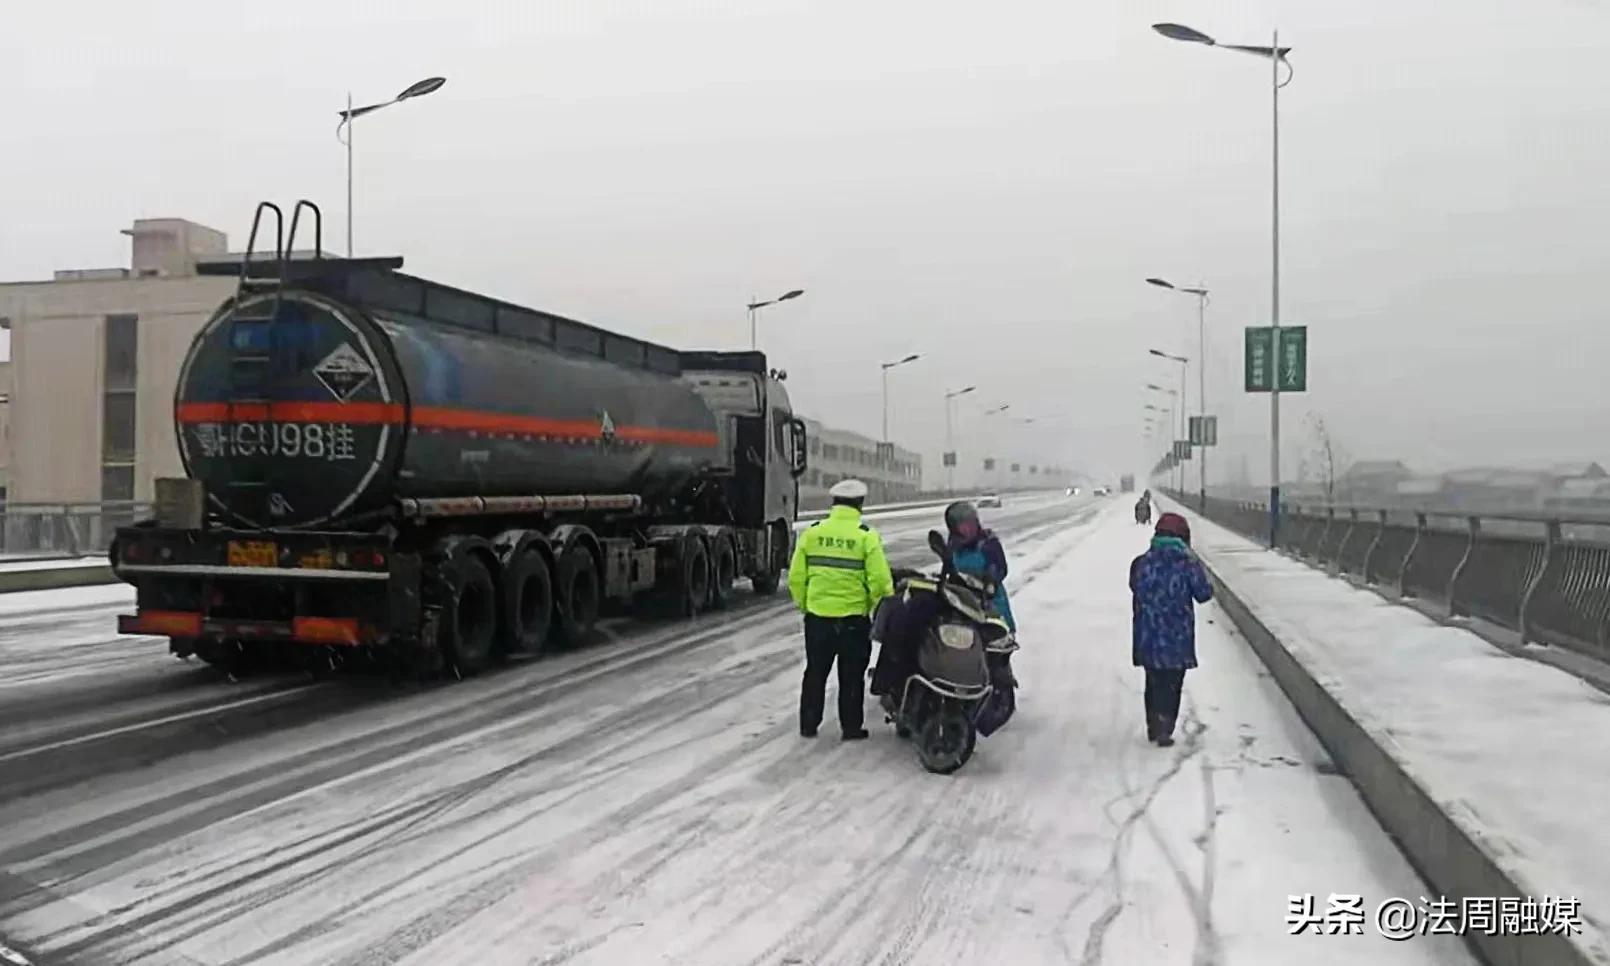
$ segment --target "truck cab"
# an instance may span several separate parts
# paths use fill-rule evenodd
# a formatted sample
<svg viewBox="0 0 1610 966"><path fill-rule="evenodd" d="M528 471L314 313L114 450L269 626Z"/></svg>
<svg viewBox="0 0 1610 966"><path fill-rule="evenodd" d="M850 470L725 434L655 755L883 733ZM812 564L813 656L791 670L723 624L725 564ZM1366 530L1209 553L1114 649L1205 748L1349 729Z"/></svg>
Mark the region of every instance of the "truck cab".
<svg viewBox="0 0 1610 966"><path fill-rule="evenodd" d="M767 545L758 556L768 562L766 573L779 575L786 567L792 539L792 526L798 514L799 480L807 468L807 441L804 421L795 415L785 386L786 372L769 368L763 353L756 352L684 352L682 356L682 380L692 386L716 416L726 463L721 469L734 525L764 534Z"/></svg>

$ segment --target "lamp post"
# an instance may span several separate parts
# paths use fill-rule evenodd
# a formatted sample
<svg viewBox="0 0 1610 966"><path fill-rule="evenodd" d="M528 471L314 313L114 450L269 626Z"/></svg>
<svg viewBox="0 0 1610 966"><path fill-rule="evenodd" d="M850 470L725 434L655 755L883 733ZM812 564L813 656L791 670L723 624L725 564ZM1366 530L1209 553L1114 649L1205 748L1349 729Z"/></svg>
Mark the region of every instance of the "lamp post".
<svg viewBox="0 0 1610 966"><path fill-rule="evenodd" d="M1162 23L1152 25L1155 31L1171 39L1242 52L1269 59L1271 64L1272 122L1271 213L1271 313L1272 347L1276 357L1275 376L1271 381L1270 400L1270 500L1269 539L1271 549L1278 545L1280 518L1280 493L1279 338L1280 315L1279 90L1291 82L1294 72L1286 56L1292 48L1279 46L1278 31L1274 32L1271 46L1219 44L1213 37L1179 24ZM1281 79L1281 65L1286 67L1286 77Z"/></svg>
<svg viewBox="0 0 1610 966"><path fill-rule="evenodd" d="M1205 399L1205 309L1209 302L1209 291L1203 282L1196 287L1178 287L1163 279L1154 277L1146 279L1149 284L1195 296L1198 303L1198 326L1199 344L1198 351L1199 373L1199 415L1205 424L1207 413ZM1207 447L1205 437L1203 444L1199 446L1197 455L1199 470L1199 511L1205 512L1205 464Z"/></svg>
<svg viewBox="0 0 1610 966"><path fill-rule="evenodd" d="M747 305L751 332L751 351L758 349L757 317L759 309L781 302L794 299L804 294L804 289L794 289L787 292L773 299L761 301L753 297Z"/></svg>
<svg viewBox="0 0 1610 966"><path fill-rule="evenodd" d="M1011 404L1002 404L1002 405L983 411L982 416L987 418L993 416L1003 413L1011 409ZM990 479L986 472L984 479L985 486L990 483Z"/></svg>
<svg viewBox="0 0 1610 966"><path fill-rule="evenodd" d="M1186 388L1189 358L1170 354L1154 348L1149 350L1149 354L1169 361L1181 364L1180 388L1176 397L1179 420L1179 439L1188 440L1187 421L1188 405ZM1183 495L1184 481L1184 467L1182 462L1179 468L1178 488ZM1175 395L1171 389L1170 395Z"/></svg>
<svg viewBox="0 0 1610 966"><path fill-rule="evenodd" d="M920 354L911 354L897 361L881 363L882 375L882 442L890 443L889 416L889 402L888 375L890 370L909 363L916 361L920 358Z"/></svg>
<svg viewBox="0 0 1610 966"><path fill-rule="evenodd" d="M951 464L947 466L947 490L954 493L954 474L956 458L953 441L953 399L976 391L976 386L968 386L958 390L947 391L945 396L946 440L946 454Z"/></svg>
<svg viewBox="0 0 1610 966"><path fill-rule="evenodd" d="M347 108L339 113L341 120L337 128L337 138L346 146L347 238L347 257L353 257L353 153L352 122L358 117L402 101L426 95L440 89L447 81L442 77L429 77L412 84L391 100L354 108L350 91L347 96Z"/></svg>
<svg viewBox="0 0 1610 966"><path fill-rule="evenodd" d="M1166 432L1168 436L1173 437L1174 433L1173 407L1159 407L1152 404L1146 404L1145 408L1159 414L1161 421L1161 426ZM1162 390L1172 396L1175 394L1172 390ZM1168 451L1172 453L1173 439L1170 439L1171 446Z"/></svg>

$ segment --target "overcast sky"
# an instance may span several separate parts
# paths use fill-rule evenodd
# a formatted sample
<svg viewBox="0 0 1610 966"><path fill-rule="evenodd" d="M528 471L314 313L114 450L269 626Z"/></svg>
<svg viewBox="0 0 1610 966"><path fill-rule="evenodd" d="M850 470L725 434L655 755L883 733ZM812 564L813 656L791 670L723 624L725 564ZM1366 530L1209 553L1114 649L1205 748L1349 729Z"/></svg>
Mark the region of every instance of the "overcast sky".
<svg viewBox="0 0 1610 966"><path fill-rule="evenodd" d="M1310 392L1285 399L1288 466L1295 466L1314 413L1352 457L1406 459L1418 466L1609 457L1610 145L1610 8L1591 0L1356 0L1349 3L1181 0L541 0L537 2L54 2L11 5L0 33L2 100L0 278L47 277L53 268L127 265L126 226L136 217L183 216L227 231L239 246L258 198L320 200L330 219L328 248L341 248L344 158L333 129L349 88L360 102L385 98L427 74L450 78L442 91L359 121L357 133L357 251L404 254L407 270L681 347L746 347L745 300L803 286L807 295L764 314L760 344L787 370L798 409L840 427L878 432L880 360L924 354L892 377L895 437L927 453L932 482L944 434L943 389L977 383L959 422L963 464L1032 440L982 432L979 409L1000 404L1057 425L1031 438L1058 461L1110 474L1153 462L1139 435L1145 381L1177 385L1178 368L1146 356L1148 346L1197 357L1194 302L1142 283L1148 274L1209 285L1208 409L1222 414L1217 466L1267 473L1268 400L1240 392L1241 328L1266 322L1270 307L1270 81L1267 61L1158 38L1150 23L1177 19L1229 42L1293 45L1294 82L1282 92L1283 320L1310 326Z"/></svg>

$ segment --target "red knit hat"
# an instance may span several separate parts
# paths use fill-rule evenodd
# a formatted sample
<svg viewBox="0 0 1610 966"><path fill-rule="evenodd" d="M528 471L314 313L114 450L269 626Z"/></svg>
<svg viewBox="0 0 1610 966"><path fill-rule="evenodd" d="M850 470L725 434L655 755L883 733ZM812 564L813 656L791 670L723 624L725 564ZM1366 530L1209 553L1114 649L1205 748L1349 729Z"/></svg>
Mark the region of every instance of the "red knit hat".
<svg viewBox="0 0 1610 966"><path fill-rule="evenodd" d="M1190 528L1187 520L1181 515L1171 512L1165 512L1159 517L1155 527L1155 533L1159 536L1175 537L1188 542L1190 541Z"/></svg>

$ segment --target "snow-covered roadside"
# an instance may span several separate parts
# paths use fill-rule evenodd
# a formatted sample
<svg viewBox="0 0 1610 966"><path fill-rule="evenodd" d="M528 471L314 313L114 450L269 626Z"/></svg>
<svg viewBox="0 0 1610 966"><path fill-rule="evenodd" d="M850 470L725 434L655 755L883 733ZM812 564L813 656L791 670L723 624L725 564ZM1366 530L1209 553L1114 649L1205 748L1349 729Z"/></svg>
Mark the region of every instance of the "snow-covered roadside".
<svg viewBox="0 0 1610 966"><path fill-rule="evenodd" d="M1578 898L1585 932L1575 941L1599 961L1610 962L1605 930L1610 900L1610 832L1600 807L1610 789L1610 747L1601 739L1610 717L1610 699L1565 671L1506 654L1470 631L1437 623L1414 610L1262 548L1222 527L1198 520L1195 543L1204 558L1303 667L1341 705L1446 814L1531 896Z"/></svg>
<svg viewBox="0 0 1610 966"><path fill-rule="evenodd" d="M1162 751L1142 740L1138 673L1129 667L1126 565L1146 539L1119 508L1014 552L1015 595L1026 644L1016 663L1026 683L1019 715L953 778L923 774L908 747L874 718L871 742L841 745L831 718L821 738L804 742L795 731L800 639L794 615L759 616L708 649L558 688L519 688L514 677L472 682L409 702L444 714L409 714L399 702L165 762L38 805L0 806L0 871L50 886L51 893L0 910L0 925L48 958L52 950L115 962L442 963L928 964L990 960L1019 963L1469 963L1457 943L1285 935L1288 894L1417 895L1423 888L1342 779L1320 773L1322 755L1243 645L1211 606L1201 616L1203 668L1190 677L1182 744Z"/></svg>

